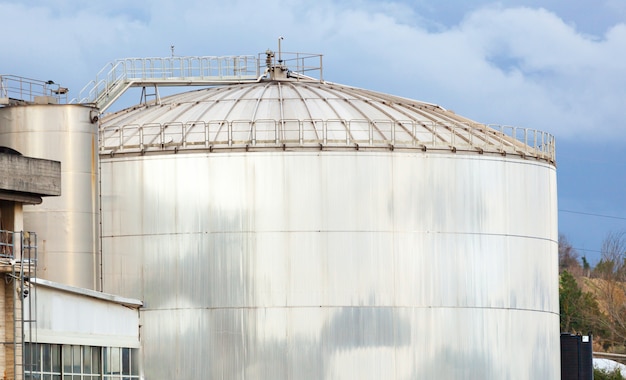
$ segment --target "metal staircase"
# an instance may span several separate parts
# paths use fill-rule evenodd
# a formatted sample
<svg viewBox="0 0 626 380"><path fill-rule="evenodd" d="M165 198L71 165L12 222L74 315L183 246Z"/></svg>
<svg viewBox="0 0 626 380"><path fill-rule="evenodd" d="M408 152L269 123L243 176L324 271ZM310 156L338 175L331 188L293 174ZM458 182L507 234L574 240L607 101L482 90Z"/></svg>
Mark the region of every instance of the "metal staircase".
<svg viewBox="0 0 626 380"><path fill-rule="evenodd" d="M261 70L260 59L255 56L205 56L201 57L134 58L119 59L108 64L96 74L96 79L91 81L80 91L78 99L74 99L69 103L87 103L96 105L102 113L127 90L131 87L164 86L203 86L236 83L243 83L259 81L264 74Z"/></svg>
<svg viewBox="0 0 626 380"><path fill-rule="evenodd" d="M322 55L316 54L281 52L279 47L278 55L269 50L256 56L252 55L232 56L170 57L162 58L129 58L112 61L99 71L95 79L89 82L79 93L79 97L69 103L94 104L102 113L127 90L131 87L143 87L142 101L147 101L147 96L153 96L155 103L159 103L158 86L206 86L243 83L260 82L274 68L279 67L292 78L299 80L314 80L323 81L322 68ZM318 72L319 78L309 77L310 72ZM154 87L154 93L147 93L146 87Z"/></svg>

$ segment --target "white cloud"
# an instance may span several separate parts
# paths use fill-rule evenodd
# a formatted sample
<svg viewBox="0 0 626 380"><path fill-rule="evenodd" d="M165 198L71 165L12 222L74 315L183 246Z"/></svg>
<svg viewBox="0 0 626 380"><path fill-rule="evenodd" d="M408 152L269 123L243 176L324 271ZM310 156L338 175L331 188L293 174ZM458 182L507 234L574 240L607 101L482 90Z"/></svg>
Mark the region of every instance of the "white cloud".
<svg viewBox="0 0 626 380"><path fill-rule="evenodd" d="M535 125L565 136L597 134L599 138L611 135L626 137L624 129L615 128L622 120L622 112L618 104L626 100L621 90L626 83L621 73L626 69L625 53L615 47L626 44L626 36L623 25L616 26L607 33L604 39L598 40L579 33L555 15L541 9L516 8L512 9L485 9L472 13L460 26L460 32L471 37L471 43L477 46L473 51L490 64L491 71L512 72L517 75L489 80L494 77L485 72L482 78L488 86L494 86L498 89L491 99L509 99L514 105L499 117L511 115L529 126ZM514 62L513 67L498 67L493 61Z"/></svg>

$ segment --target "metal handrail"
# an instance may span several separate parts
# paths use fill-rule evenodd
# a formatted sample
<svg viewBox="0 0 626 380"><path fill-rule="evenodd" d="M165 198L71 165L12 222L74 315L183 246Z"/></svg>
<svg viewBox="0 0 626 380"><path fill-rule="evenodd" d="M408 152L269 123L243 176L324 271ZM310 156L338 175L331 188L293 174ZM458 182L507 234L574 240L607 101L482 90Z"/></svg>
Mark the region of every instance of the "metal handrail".
<svg viewBox="0 0 626 380"><path fill-rule="evenodd" d="M50 80L46 81L12 75L0 75L0 98L17 102L23 102L30 103L35 102L37 97L48 97L56 99L56 103L67 103L67 97L68 89ZM0 102L0 105L4 104L8 104L8 102Z"/></svg>
<svg viewBox="0 0 626 380"><path fill-rule="evenodd" d="M37 247L36 232L20 231L0 230L0 260L7 260L12 264L18 264L22 270L24 265L29 265L37 261Z"/></svg>
<svg viewBox="0 0 626 380"><path fill-rule="evenodd" d="M104 66L96 75L95 79L87 83L81 90L78 97L71 100L70 103L94 104L103 112L130 87L153 85L157 86L196 86L251 82L260 80L266 72L266 66L281 65L287 68L297 78L305 79L310 78L307 74L312 71L319 72L319 80L322 81L322 55L318 54L298 53L285 52L280 54L286 58L280 60L274 55L263 58L268 53L262 53L257 56L250 55L230 56L209 56L126 58L113 61Z"/></svg>
<svg viewBox="0 0 626 380"><path fill-rule="evenodd" d="M265 61L267 65L273 66L284 65L292 72L304 76L308 76L308 73L313 72L318 72L318 76L317 80L323 81L323 55L312 53L288 52L280 52L280 56L274 55L269 56L270 62L267 62L267 53L258 53L258 61L261 62Z"/></svg>
<svg viewBox="0 0 626 380"><path fill-rule="evenodd" d="M352 120L338 119L329 120L307 119L262 119L256 120L223 120L161 123L153 123L144 125L108 126L100 130L100 153L105 154L111 153L174 149L178 150L229 147L273 147L285 144L307 147L320 145L338 147L397 147L427 149L468 150L534 157L551 162L555 162L555 138L548 133L527 128L469 123L448 124L410 120L376 120L356 119Z"/></svg>
<svg viewBox="0 0 626 380"><path fill-rule="evenodd" d="M15 245L15 232L6 230L0 230L0 258L7 259L14 259Z"/></svg>
<svg viewBox="0 0 626 380"><path fill-rule="evenodd" d="M102 112L124 92L129 86L144 86L150 84L182 86L205 85L211 83L227 83L257 80L260 75L260 65L257 56L216 56L127 58L116 60L107 64L96 74L96 78L85 85L79 93L78 98L72 99L69 103L95 104Z"/></svg>

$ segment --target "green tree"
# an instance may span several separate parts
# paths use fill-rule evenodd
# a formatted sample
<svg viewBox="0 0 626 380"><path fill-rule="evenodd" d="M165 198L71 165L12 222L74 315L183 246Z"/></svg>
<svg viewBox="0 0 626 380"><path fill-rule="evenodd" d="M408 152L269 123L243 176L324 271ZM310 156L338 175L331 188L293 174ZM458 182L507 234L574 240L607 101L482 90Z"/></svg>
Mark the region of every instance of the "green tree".
<svg viewBox="0 0 626 380"><path fill-rule="evenodd" d="M605 334L606 330L605 326L606 322L602 314L599 309L598 304L593 294L583 291L572 274L567 271L563 271L560 276L559 306L560 308L560 326L562 332L583 333L593 332L599 335Z"/></svg>

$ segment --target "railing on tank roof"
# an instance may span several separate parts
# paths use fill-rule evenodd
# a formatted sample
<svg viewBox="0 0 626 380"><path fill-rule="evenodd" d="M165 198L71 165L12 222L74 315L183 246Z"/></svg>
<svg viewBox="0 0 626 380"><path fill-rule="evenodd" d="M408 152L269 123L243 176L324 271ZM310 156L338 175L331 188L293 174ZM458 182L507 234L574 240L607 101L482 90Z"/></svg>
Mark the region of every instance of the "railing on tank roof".
<svg viewBox="0 0 626 380"><path fill-rule="evenodd" d="M315 80L323 81L323 55L311 53L287 52L276 52L269 51L267 52L258 54L258 59L260 63L265 62L265 67L280 66L282 65L288 68L294 78L302 77ZM310 75L313 73L317 73L317 78ZM294 73L300 75L293 75Z"/></svg>
<svg viewBox="0 0 626 380"><path fill-rule="evenodd" d="M144 153L152 151L172 151L202 149L265 148L303 147L336 148L370 148L436 150L485 152L533 157L555 163L555 138L546 132L525 128L467 123L446 124L434 122L420 122L412 120L346 120L342 119L328 120L302 119L263 120L225 120L142 124L144 125L107 126L100 130L100 154L133 153Z"/></svg>
<svg viewBox="0 0 626 380"><path fill-rule="evenodd" d="M13 104L44 103L67 103L67 97L68 89L55 83L51 80L46 81L11 75L0 75L0 106ZM45 98L40 100L37 98Z"/></svg>

